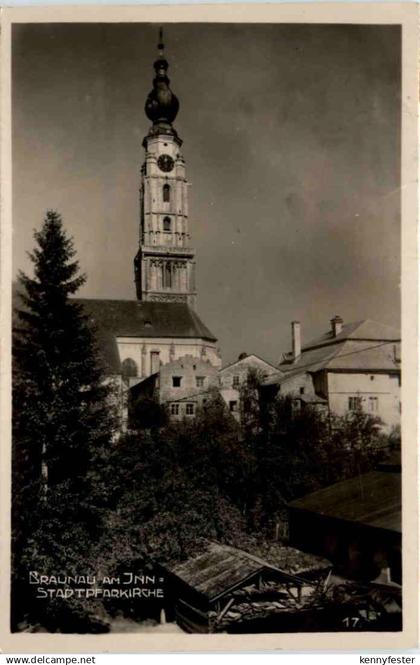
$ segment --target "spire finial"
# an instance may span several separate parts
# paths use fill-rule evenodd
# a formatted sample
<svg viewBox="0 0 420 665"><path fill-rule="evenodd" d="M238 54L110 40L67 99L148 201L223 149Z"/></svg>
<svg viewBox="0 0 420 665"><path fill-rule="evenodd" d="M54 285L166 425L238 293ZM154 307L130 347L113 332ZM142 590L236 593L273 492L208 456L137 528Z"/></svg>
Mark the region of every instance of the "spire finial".
<svg viewBox="0 0 420 665"><path fill-rule="evenodd" d="M164 51L163 32L163 28L161 26L159 29L159 39L158 46L159 54L162 58Z"/></svg>

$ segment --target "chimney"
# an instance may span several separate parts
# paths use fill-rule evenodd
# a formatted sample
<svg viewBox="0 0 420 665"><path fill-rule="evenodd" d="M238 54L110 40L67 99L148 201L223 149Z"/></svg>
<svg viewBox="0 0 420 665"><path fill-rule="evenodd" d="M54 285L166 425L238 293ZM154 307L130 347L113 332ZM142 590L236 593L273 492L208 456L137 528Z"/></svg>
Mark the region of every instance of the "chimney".
<svg viewBox="0 0 420 665"><path fill-rule="evenodd" d="M343 319L339 316L336 315L332 320L331 318L331 325L333 336L336 337L341 333L343 325Z"/></svg>
<svg viewBox="0 0 420 665"><path fill-rule="evenodd" d="M292 331L292 353L294 361L300 357L301 353L301 326L300 322L296 321L292 321L291 325Z"/></svg>

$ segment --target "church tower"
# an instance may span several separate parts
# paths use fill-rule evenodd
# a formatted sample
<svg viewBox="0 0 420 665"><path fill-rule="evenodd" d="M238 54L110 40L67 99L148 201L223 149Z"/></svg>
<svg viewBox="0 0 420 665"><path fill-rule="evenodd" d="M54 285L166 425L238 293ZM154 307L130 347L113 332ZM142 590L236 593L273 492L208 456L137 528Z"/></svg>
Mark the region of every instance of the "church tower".
<svg viewBox="0 0 420 665"><path fill-rule="evenodd" d="M186 177L185 164L181 151L182 142L172 124L177 115L179 107L178 99L168 86L170 82L167 75L168 63L164 56L164 47L161 29L158 47L159 55L154 64L155 74L152 91L148 95L145 106L146 115L153 123L143 142L145 157L141 170L140 191L140 215L139 248L134 261L136 292L139 301L181 302L194 307L196 298L195 275L195 252L190 246L190 240L188 216L188 183Z"/></svg>
<svg viewBox="0 0 420 665"><path fill-rule="evenodd" d="M189 245L187 180L181 149L182 142L173 126L179 107L178 100L169 87L168 66L160 33L153 88L146 101L145 111L152 124L143 142L145 157L140 176L140 232L138 252L134 260L136 292L136 299L77 299L93 325L103 364L113 381L118 377L122 388L120 405L123 421L126 416L126 398L128 391L137 390L136 395L149 395L149 390L158 375L165 400L184 400L194 392L200 392L209 387L215 376L214 371L221 367L221 359L215 336L202 321L195 310L195 252ZM173 406L177 414L191 415L196 401L193 397L183 405ZM165 374L159 374L162 367L168 368Z"/></svg>

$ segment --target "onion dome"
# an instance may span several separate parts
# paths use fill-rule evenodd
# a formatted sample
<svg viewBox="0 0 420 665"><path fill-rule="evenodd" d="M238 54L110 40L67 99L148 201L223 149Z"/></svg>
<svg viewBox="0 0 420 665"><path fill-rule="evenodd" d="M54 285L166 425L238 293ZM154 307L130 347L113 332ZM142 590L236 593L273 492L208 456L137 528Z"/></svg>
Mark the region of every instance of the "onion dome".
<svg viewBox="0 0 420 665"><path fill-rule="evenodd" d="M159 56L154 65L156 75L153 81L153 89L148 95L145 106L145 112L148 118L155 124L167 123L171 124L176 118L179 108L179 101L169 87L170 80L167 75L168 63L164 57L164 47L162 35L162 29L160 29L160 37L158 46Z"/></svg>

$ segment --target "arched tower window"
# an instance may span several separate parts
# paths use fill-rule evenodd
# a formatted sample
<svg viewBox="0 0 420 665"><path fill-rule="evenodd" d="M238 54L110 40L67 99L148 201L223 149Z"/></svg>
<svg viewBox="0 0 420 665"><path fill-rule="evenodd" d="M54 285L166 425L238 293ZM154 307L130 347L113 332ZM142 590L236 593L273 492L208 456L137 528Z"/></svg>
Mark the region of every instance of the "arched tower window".
<svg viewBox="0 0 420 665"><path fill-rule="evenodd" d="M127 378L134 377L138 376L138 370L136 362L131 358L127 358L122 362L121 367L122 374L124 378Z"/></svg>
<svg viewBox="0 0 420 665"><path fill-rule="evenodd" d="M172 286L172 267L170 262L169 261L164 263L163 268L163 287L166 288L171 288Z"/></svg>
<svg viewBox="0 0 420 665"><path fill-rule="evenodd" d="M171 219L168 217L164 217L163 222L163 231L166 232L170 232L171 230Z"/></svg>
<svg viewBox="0 0 420 665"><path fill-rule="evenodd" d="M163 201L166 202L170 202L170 185L168 184L164 184L163 187Z"/></svg>

